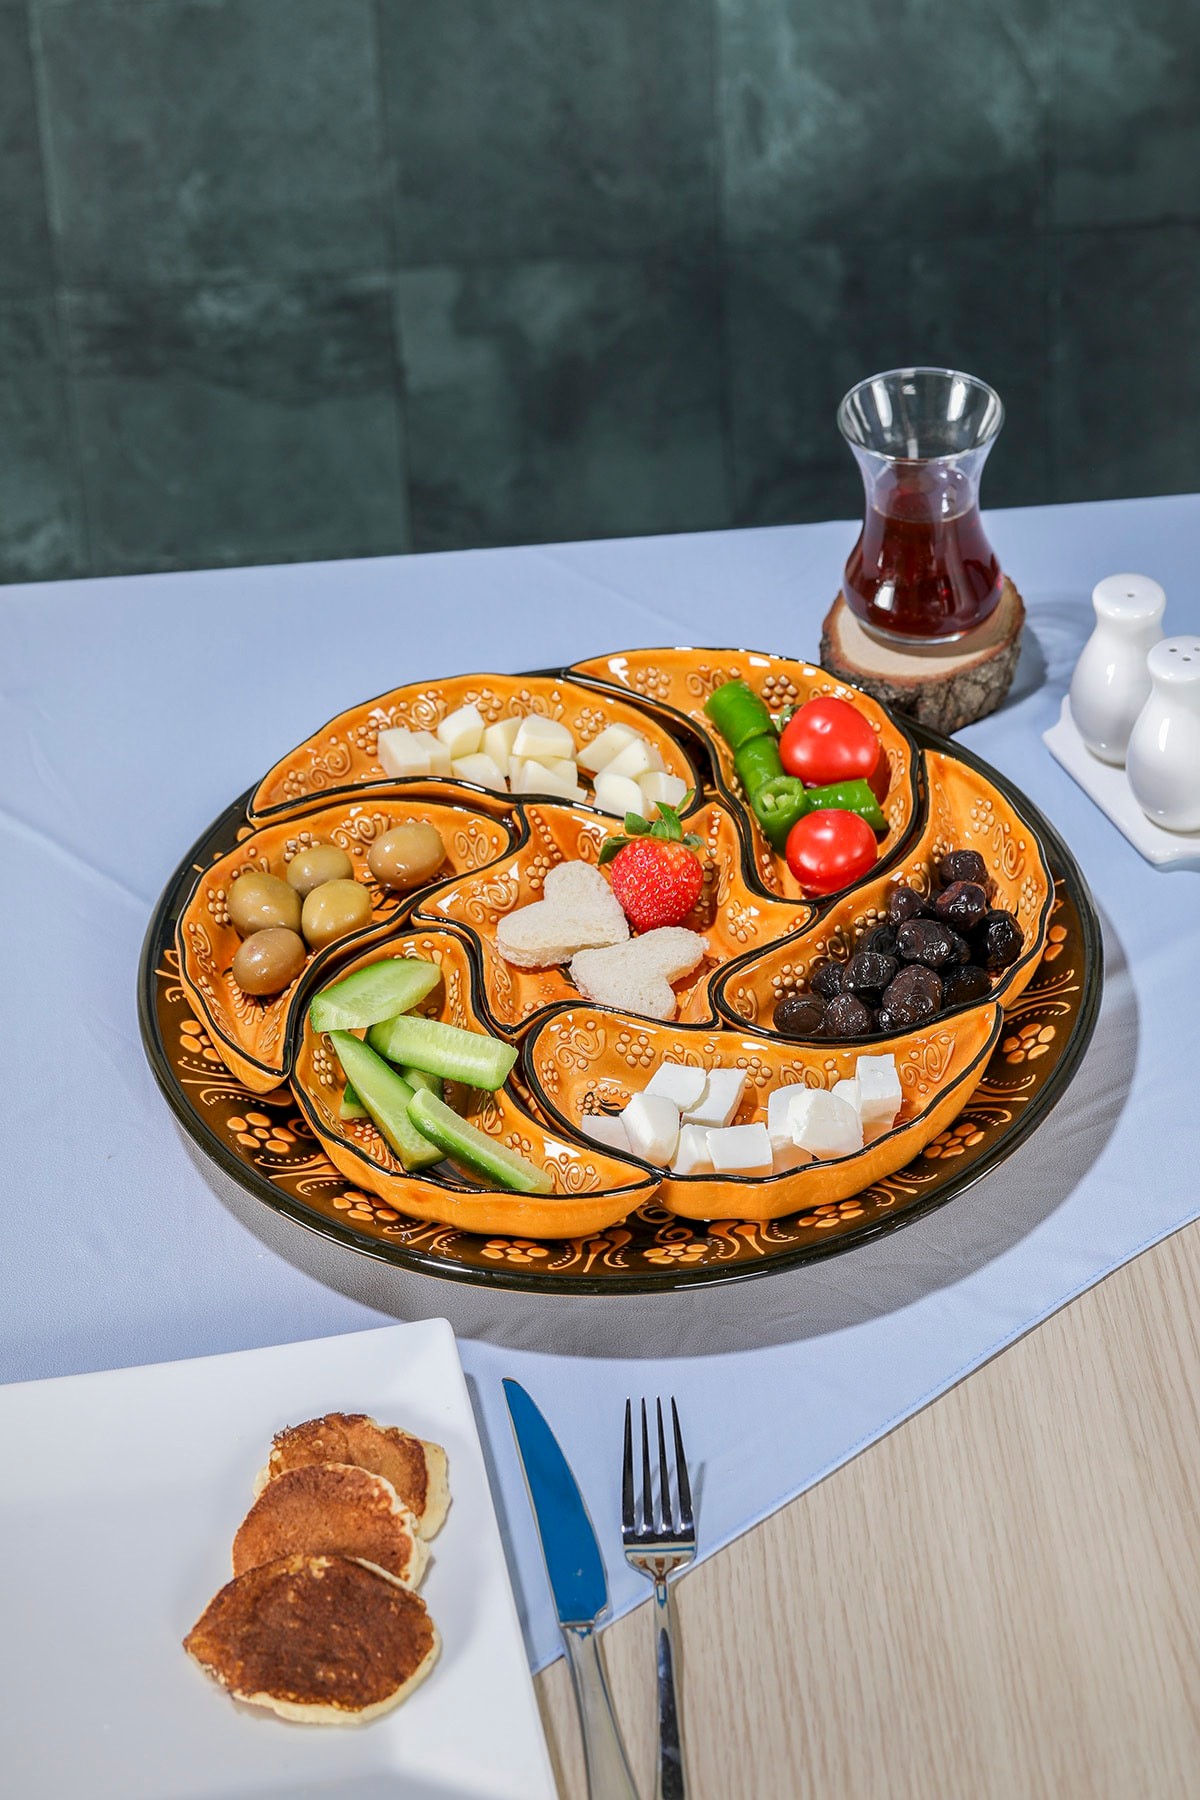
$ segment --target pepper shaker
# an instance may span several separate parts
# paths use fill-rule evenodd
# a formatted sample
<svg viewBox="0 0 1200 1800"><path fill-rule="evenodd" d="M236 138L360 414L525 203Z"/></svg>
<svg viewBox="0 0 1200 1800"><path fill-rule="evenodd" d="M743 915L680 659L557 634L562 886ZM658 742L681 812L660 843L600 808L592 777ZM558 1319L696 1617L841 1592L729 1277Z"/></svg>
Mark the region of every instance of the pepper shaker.
<svg viewBox="0 0 1200 1800"><path fill-rule="evenodd" d="M1076 665L1070 685L1070 705L1073 722L1087 747L1102 760L1119 765L1124 761L1131 730L1150 693L1151 681L1146 666L1147 652L1161 639L1165 594L1161 586L1147 576L1117 573L1101 580L1092 591L1097 624Z"/></svg>
<svg viewBox="0 0 1200 1800"><path fill-rule="evenodd" d="M1146 816L1165 829L1178 832L1200 832L1200 637L1179 636L1156 643L1146 659L1152 691L1135 723L1128 745L1127 776L1133 796Z"/></svg>

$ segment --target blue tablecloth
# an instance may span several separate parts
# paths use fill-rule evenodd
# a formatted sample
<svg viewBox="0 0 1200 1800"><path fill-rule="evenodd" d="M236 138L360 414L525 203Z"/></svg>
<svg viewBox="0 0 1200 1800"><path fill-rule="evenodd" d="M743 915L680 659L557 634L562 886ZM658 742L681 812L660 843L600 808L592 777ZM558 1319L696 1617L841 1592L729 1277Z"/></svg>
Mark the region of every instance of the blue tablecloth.
<svg viewBox="0 0 1200 1800"><path fill-rule="evenodd" d="M0 593L0 946L8 1056L3 1080L4 1306L0 1326L0 1378L23 1379L263 1345L442 1313L455 1323L481 1421L534 1664L554 1656L558 1642L502 1404L499 1376L515 1373L543 1405L575 1467L602 1535L618 1610L644 1596L618 1555L617 1466L625 1394L675 1392L698 1476L703 1551L710 1552L831 1470L1103 1275L1200 1212L1200 1132L1195 1103L1200 875L1152 872L1050 758L1042 743L1090 624L1089 589L1103 573L1142 569L1167 587L1169 631L1200 629L1194 570L1200 497L993 513L989 529L1030 610L1025 650L1009 704L963 737L1032 795L1073 846L1105 919L1108 986L1094 1045L1067 1097L1017 1156L946 1209L894 1236L808 1270L707 1292L615 1300L492 1293L386 1270L285 1224L215 1173L175 1128L142 1056L135 1014L135 966L148 914L173 865L198 832L288 746L346 705L410 679L467 669L517 670L638 644L738 642L811 658L855 528L844 523L749 532L10 588Z"/></svg>

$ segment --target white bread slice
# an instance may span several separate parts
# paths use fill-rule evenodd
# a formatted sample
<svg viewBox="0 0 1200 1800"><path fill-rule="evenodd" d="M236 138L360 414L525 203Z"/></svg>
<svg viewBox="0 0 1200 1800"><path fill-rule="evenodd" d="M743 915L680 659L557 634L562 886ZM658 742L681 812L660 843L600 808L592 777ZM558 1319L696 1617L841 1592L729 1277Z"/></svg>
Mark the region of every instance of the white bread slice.
<svg viewBox="0 0 1200 1800"><path fill-rule="evenodd" d="M670 983L692 972L708 953L707 938L681 927L666 927L606 948L582 950L570 963L570 973L581 993L591 1001L666 1021L675 1016L677 1000Z"/></svg>
<svg viewBox="0 0 1200 1800"><path fill-rule="evenodd" d="M541 968L565 962L585 947L614 946L629 938L628 922L605 877L594 866L577 860L554 865L544 877L543 899L500 918L495 939L499 953L512 965L524 968Z"/></svg>

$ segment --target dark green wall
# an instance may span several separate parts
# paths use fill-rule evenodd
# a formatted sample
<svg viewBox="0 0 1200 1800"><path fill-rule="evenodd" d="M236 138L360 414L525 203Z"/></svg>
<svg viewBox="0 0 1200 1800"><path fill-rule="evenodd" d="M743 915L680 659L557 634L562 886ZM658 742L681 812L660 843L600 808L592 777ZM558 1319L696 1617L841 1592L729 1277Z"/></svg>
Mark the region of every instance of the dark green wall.
<svg viewBox="0 0 1200 1800"><path fill-rule="evenodd" d="M858 506L857 478L831 418L842 389L872 369L912 360L961 364L996 384L1010 412L984 487L993 505L1200 488L1200 6L1188 0L775 0L0 0L0 579L326 557L846 515Z"/></svg>

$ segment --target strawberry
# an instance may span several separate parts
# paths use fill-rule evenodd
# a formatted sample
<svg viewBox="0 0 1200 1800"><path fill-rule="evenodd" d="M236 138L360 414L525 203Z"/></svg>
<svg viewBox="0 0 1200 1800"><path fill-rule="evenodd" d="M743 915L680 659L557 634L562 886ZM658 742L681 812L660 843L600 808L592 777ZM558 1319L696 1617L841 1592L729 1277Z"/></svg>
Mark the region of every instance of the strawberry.
<svg viewBox="0 0 1200 1800"><path fill-rule="evenodd" d="M625 834L609 839L600 851L600 865L611 863L612 890L635 931L643 932L681 924L695 906L703 885L703 866L695 854L703 841L693 834L684 834L677 809L660 803L657 820L652 824L636 813L625 814Z"/></svg>

